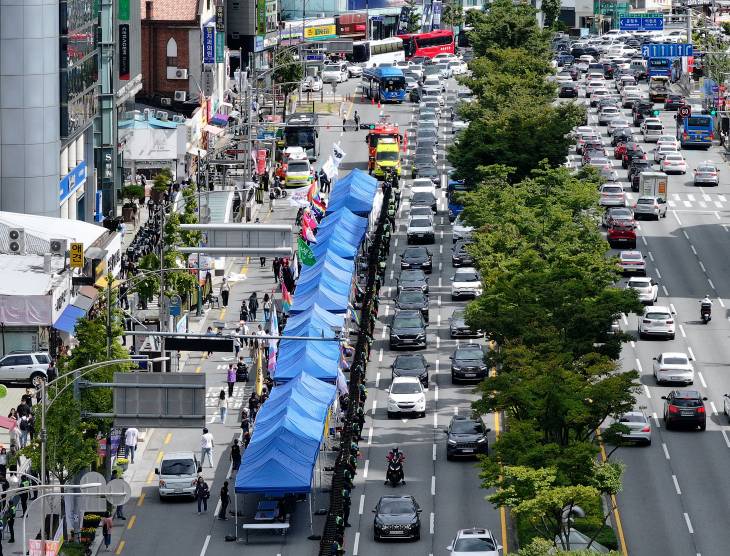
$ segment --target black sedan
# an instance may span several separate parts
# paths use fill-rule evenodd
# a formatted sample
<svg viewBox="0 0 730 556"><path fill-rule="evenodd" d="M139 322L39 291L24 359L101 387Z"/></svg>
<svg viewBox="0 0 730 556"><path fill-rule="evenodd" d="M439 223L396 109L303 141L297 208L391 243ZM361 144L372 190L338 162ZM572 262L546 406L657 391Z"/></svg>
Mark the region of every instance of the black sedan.
<svg viewBox="0 0 730 556"><path fill-rule="evenodd" d="M421 178L429 178L437 187L440 186L441 174L435 164L426 164L428 165L419 166L413 165L412 170L412 179Z"/></svg>
<svg viewBox="0 0 730 556"><path fill-rule="evenodd" d="M401 269L421 269L428 273L432 273L432 254L426 247L412 246L405 249L401 255Z"/></svg>
<svg viewBox="0 0 730 556"><path fill-rule="evenodd" d="M414 193L411 199L411 206L427 206L431 208L432 212L437 213L437 200L435 196L431 192L427 191L419 191Z"/></svg>
<svg viewBox="0 0 730 556"><path fill-rule="evenodd" d="M483 426L481 420L473 419L461 416L453 416L448 427L445 431L447 435L447 460L450 460L457 456L475 457L479 454L488 454L488 442L487 433L491 430Z"/></svg>
<svg viewBox="0 0 730 556"><path fill-rule="evenodd" d="M428 296L420 290L405 289L400 291L396 298L395 303L396 309L416 310L420 311L427 323L429 320L429 303Z"/></svg>
<svg viewBox="0 0 730 556"><path fill-rule="evenodd" d="M420 517L421 509L413 496L409 495L388 495L380 498L374 510L374 541L380 541L386 539L403 539L420 540L420 532L421 524Z"/></svg>
<svg viewBox="0 0 730 556"><path fill-rule="evenodd" d="M679 107L685 104L685 100L683 96L678 94L668 94L665 100L664 106L664 110L669 111L678 111Z"/></svg>
<svg viewBox="0 0 730 556"><path fill-rule="evenodd" d="M422 292L428 295L429 289L428 282L424 271L420 269L406 269L401 271L397 281L397 291L399 294L401 290L414 289Z"/></svg>
<svg viewBox="0 0 730 556"><path fill-rule="evenodd" d="M578 92L578 88L577 84L570 82L572 83L562 83L559 88L558 97L561 98L577 98L579 93Z"/></svg>
<svg viewBox="0 0 730 556"><path fill-rule="evenodd" d="M473 329L473 328L467 325L465 318L465 309L455 309L452 315L449 319L450 338L473 338L480 337L483 335L482 331Z"/></svg>
<svg viewBox="0 0 730 556"><path fill-rule="evenodd" d="M406 354L398 354L391 367L392 373L392 377L406 376L411 377L418 377L424 387L428 389L428 371L429 365L423 355L412 353Z"/></svg>
<svg viewBox="0 0 730 556"><path fill-rule="evenodd" d="M396 313L393 319L390 331L389 345L390 349L403 348L427 348L426 323L420 311L414 310L404 310Z"/></svg>
<svg viewBox="0 0 730 556"><path fill-rule="evenodd" d="M486 362L484 349L481 345L475 344L468 344L457 348L451 358L451 367L452 383L456 383L462 381L480 381L488 376L488 367Z"/></svg>
<svg viewBox="0 0 730 556"><path fill-rule="evenodd" d="M467 266L473 266L473 259L471 255L467 250L467 247L471 242L467 240L459 240L454 243L452 250L452 264L454 267Z"/></svg>

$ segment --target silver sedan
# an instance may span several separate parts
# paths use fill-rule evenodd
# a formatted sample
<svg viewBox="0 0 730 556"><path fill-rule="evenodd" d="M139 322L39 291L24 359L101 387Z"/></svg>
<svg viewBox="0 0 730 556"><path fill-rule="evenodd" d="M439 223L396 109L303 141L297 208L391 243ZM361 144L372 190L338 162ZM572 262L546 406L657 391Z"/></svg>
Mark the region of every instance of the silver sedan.
<svg viewBox="0 0 730 556"><path fill-rule="evenodd" d="M631 441L647 445L651 445L651 423L643 411L629 411L618 418L618 423L627 427L630 431L620 434L624 440Z"/></svg>

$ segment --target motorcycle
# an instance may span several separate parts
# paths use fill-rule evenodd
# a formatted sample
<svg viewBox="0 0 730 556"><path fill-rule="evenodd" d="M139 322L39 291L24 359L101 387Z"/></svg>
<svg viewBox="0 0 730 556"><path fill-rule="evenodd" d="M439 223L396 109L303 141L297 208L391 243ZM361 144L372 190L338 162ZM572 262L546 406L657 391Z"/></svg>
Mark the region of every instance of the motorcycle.
<svg viewBox="0 0 730 556"><path fill-rule="evenodd" d="M275 182L273 186L272 187L273 194L275 199L282 199L287 197L287 192L285 188L281 187L281 185L280 184Z"/></svg>
<svg viewBox="0 0 730 556"><path fill-rule="evenodd" d="M711 306L708 304L703 304L700 311L701 315L701 320L702 320L704 324L708 324L708 323L711 319Z"/></svg>
<svg viewBox="0 0 730 556"><path fill-rule="evenodd" d="M399 484L405 485L403 464L405 459L405 457L402 452L396 450L389 453L386 459L388 463L388 467L386 473L386 479L385 484L390 483L391 487L395 487Z"/></svg>

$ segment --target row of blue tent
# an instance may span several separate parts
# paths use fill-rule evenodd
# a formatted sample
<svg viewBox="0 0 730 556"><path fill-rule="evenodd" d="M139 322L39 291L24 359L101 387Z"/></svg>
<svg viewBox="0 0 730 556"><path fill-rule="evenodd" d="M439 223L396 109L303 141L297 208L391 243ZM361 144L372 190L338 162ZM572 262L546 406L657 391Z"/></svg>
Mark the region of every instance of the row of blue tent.
<svg viewBox="0 0 730 556"><path fill-rule="evenodd" d="M278 349L278 357L274 376L275 386L257 416L253 435L236 478L235 489L236 493L261 493L269 495L310 492L313 474L325 430L328 411L335 398L341 355L339 342L288 340L281 340ZM317 241L312 247L316 260L314 265L303 268L298 279L290 314L282 335L332 338L344 327L355 273L355 259L366 232L377 188L377 181L361 170L355 169L333 187L326 213L318 228Z"/></svg>

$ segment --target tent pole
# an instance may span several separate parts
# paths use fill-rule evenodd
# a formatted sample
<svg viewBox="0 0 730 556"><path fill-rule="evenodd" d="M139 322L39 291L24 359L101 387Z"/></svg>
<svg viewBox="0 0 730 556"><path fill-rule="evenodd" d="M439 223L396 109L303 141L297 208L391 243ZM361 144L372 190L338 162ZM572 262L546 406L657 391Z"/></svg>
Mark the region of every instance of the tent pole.
<svg viewBox="0 0 730 556"><path fill-rule="evenodd" d="M237 493L234 487L234 493L235 515L235 536L237 541L238 539L238 518L239 510L237 498Z"/></svg>

